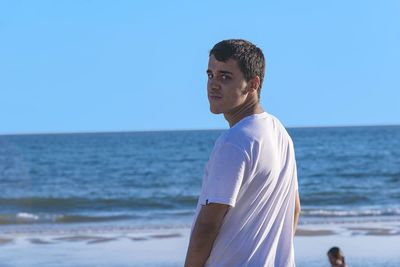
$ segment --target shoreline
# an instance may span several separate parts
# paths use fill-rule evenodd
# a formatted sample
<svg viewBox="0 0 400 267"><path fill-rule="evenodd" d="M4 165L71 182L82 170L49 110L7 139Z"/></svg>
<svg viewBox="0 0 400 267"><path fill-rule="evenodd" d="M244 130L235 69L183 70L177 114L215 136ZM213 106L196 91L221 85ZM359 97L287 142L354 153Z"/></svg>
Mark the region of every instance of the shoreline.
<svg viewBox="0 0 400 267"><path fill-rule="evenodd" d="M0 256L0 262L8 263L7 267L35 266L51 267L55 262L61 267L74 266L78 267L97 266L103 267L108 266L117 267L134 266L149 266L153 267L170 266L182 266L189 240L190 228L175 228L109 231L92 231L84 230L72 232L23 232L11 234L0 233L0 248L3 252ZM343 249L349 266L397 266L400 262L400 256L397 250L397 246L400 242L400 233L388 235L385 231L378 231L378 235L358 234L356 232L366 227L355 227L354 232L344 232L333 234L326 229L308 228L299 227L299 233L295 238L295 247L296 263L298 267L310 266L314 267L327 265L326 252L331 246L338 246ZM68 262L64 262L67 257Z"/></svg>
<svg viewBox="0 0 400 267"><path fill-rule="evenodd" d="M38 223L0 224L0 238L7 236L20 236L40 234L45 235L82 234L106 234L137 233L167 231L184 231L191 228L191 219L184 222L178 223L171 221L170 224L165 223L153 224L155 223L143 224L138 224L134 221L120 221L97 223ZM400 235L400 217L394 217L383 220L377 218L374 220L362 218L358 220L346 220L338 221L333 219L329 220L309 221L301 218L297 227L296 236L306 236L349 235L358 235L391 236Z"/></svg>
<svg viewBox="0 0 400 267"><path fill-rule="evenodd" d="M190 234L190 225L186 223L171 225L134 225L128 221L121 222L92 224L88 223L64 224L34 224L0 225L0 263L8 263L1 267L23 267L28 266L57 267L87 267L91 266L104 267L126 267L130 266L147 267L177 267L183 265ZM330 221L324 221L317 223L302 223L298 225L294 242L296 267L313 267L328 266L326 251L333 246L339 246L344 252L348 265L354 267L371 267L376 266L391 267L400 266L400 255L397 248L400 243L400 220L393 220L361 221L356 220L344 222Z"/></svg>

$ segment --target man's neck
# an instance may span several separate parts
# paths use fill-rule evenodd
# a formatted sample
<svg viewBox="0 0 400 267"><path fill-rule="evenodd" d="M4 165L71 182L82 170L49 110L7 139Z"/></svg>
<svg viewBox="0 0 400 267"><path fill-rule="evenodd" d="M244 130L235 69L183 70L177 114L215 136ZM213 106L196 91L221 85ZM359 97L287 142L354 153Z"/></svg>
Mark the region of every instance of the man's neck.
<svg viewBox="0 0 400 267"><path fill-rule="evenodd" d="M230 128L232 127L241 120L246 117L255 114L259 114L263 112L265 112L264 111L260 104L257 100L255 100L244 104L236 109L228 113L224 113L224 118L228 121Z"/></svg>

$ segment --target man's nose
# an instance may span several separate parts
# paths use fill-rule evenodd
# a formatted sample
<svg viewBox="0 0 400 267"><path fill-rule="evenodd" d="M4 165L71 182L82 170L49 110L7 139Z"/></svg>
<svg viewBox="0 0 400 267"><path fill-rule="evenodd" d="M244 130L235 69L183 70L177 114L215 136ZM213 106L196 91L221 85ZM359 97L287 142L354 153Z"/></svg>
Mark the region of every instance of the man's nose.
<svg viewBox="0 0 400 267"><path fill-rule="evenodd" d="M219 88L221 88L219 83L214 79L210 79L209 81L208 79L208 87L209 91L217 91L221 89Z"/></svg>

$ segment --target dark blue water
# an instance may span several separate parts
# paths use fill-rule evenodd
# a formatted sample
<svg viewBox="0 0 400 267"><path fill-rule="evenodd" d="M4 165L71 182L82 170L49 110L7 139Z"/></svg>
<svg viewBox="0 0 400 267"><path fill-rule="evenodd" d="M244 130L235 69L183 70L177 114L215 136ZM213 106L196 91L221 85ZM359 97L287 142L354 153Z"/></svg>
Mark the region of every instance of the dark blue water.
<svg viewBox="0 0 400 267"><path fill-rule="evenodd" d="M150 225L190 224L199 192L204 167L214 142L222 131L173 131L167 132L106 133L76 134L0 136L0 225L53 223L57 224L80 223L109 223L128 222L139 227ZM353 218L374 219L390 219L400 215L400 127L382 127L304 128L288 129L295 145L302 205L301 223L316 220L349 219Z"/></svg>

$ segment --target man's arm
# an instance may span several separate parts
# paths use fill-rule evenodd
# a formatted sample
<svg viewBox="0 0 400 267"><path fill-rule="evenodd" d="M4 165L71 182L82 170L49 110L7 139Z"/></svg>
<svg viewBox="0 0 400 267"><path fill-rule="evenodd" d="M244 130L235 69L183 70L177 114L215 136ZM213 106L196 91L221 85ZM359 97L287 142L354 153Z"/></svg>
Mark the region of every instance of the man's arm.
<svg viewBox="0 0 400 267"><path fill-rule="evenodd" d="M212 203L202 207L196 220L195 226L194 226L190 240L185 262L185 267L203 267L207 260L209 256L214 242L218 234L220 228L222 224L224 218L230 206L222 204Z"/></svg>
<svg viewBox="0 0 400 267"><path fill-rule="evenodd" d="M301 209L299 193L298 189L296 193L295 206L294 222L293 227L293 235L295 235L296 230L300 213Z"/></svg>

